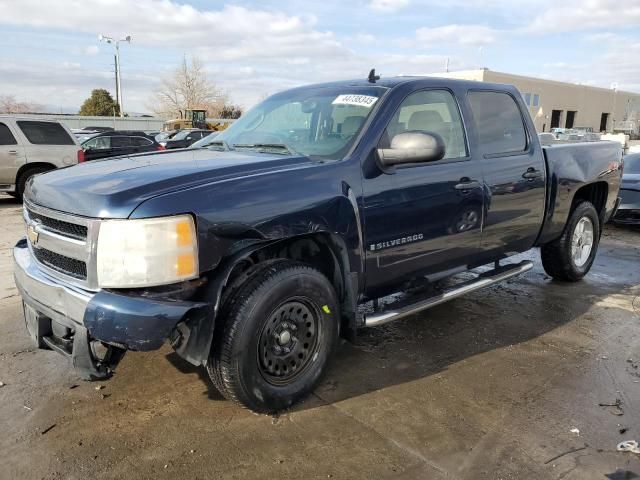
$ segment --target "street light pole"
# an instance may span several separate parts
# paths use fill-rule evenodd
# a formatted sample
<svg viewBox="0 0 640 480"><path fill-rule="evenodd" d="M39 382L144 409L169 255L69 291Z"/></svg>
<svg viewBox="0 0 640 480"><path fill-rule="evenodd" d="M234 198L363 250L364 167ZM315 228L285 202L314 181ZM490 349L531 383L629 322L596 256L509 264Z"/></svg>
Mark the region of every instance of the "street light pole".
<svg viewBox="0 0 640 480"><path fill-rule="evenodd" d="M132 36L128 35L118 40L114 40L114 38L100 34L98 37L99 41L104 41L107 43L115 45L116 53L115 57L116 63L116 101L119 106L120 113L120 117L124 117L123 96L121 86L121 71L120 66L119 47L119 43L123 41L130 43L131 41L131 37Z"/></svg>

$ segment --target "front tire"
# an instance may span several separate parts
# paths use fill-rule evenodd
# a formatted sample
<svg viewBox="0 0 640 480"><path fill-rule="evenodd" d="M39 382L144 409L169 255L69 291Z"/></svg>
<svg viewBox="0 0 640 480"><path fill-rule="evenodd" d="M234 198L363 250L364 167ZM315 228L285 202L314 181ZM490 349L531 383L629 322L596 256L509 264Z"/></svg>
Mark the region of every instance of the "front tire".
<svg viewBox="0 0 640 480"><path fill-rule="evenodd" d="M288 260L281 260L257 267L248 279L227 298L220 317L225 323L216 333L207 368L211 380L226 398L242 406L259 413L274 413L287 408L308 396L320 380L335 350L339 335L339 306L333 286L323 274L309 266Z"/></svg>
<svg viewBox="0 0 640 480"><path fill-rule="evenodd" d="M541 247L541 257L544 270L555 279L572 282L579 281L588 273L595 259L600 237L600 224L598 214L593 205L587 201L583 201L576 206L570 216L564 231L561 237Z"/></svg>

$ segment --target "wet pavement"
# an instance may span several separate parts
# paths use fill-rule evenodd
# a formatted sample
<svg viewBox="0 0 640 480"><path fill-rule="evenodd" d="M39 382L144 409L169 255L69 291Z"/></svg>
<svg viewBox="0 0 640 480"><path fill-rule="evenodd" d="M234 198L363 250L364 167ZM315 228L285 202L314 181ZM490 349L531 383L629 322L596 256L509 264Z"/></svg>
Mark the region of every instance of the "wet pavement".
<svg viewBox="0 0 640 480"><path fill-rule="evenodd" d="M167 347L152 353L128 353L112 380L91 384L76 379L67 360L54 352L33 349L24 328L20 299L11 280L10 248L23 233L20 204L0 194L0 383L0 479L162 478L299 479L580 479L633 478L640 473L640 454L615 452L618 442L640 438L640 229L606 227L593 272L579 284L564 284L553 281L542 271L537 250L519 257L535 259L535 269L521 277L437 307L425 313L384 326L363 330L356 345L344 343L326 379L308 401L280 417L256 416L225 401L209 383L204 370L185 363Z"/></svg>

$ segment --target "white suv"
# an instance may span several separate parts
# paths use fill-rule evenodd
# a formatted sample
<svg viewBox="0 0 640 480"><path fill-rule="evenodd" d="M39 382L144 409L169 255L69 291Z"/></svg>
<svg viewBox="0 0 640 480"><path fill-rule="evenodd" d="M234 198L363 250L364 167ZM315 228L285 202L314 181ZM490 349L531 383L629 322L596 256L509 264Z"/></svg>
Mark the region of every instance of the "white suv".
<svg viewBox="0 0 640 480"><path fill-rule="evenodd" d="M7 115L0 115L0 192L9 193L21 199L26 183L30 177L53 169L73 165L84 161L83 152L71 131L57 121Z"/></svg>

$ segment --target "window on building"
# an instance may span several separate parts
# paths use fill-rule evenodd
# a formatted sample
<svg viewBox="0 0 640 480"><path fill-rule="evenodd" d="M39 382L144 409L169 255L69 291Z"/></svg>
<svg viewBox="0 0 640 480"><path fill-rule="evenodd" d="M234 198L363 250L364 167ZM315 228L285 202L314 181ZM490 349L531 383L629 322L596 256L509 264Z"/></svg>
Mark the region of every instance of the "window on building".
<svg viewBox="0 0 640 480"><path fill-rule="evenodd" d="M530 106L531 104L531 93L524 93L523 96L524 101L527 106Z"/></svg>
<svg viewBox="0 0 640 480"><path fill-rule="evenodd" d="M533 97L533 101L532 106L536 107L539 106L539 102L540 98L539 94L534 94Z"/></svg>
<svg viewBox="0 0 640 480"><path fill-rule="evenodd" d="M495 155L515 153L524 151L527 147L527 137L522 117L519 109L513 98L505 93L482 91L473 91L468 94L478 135L480 146L485 155Z"/></svg>

